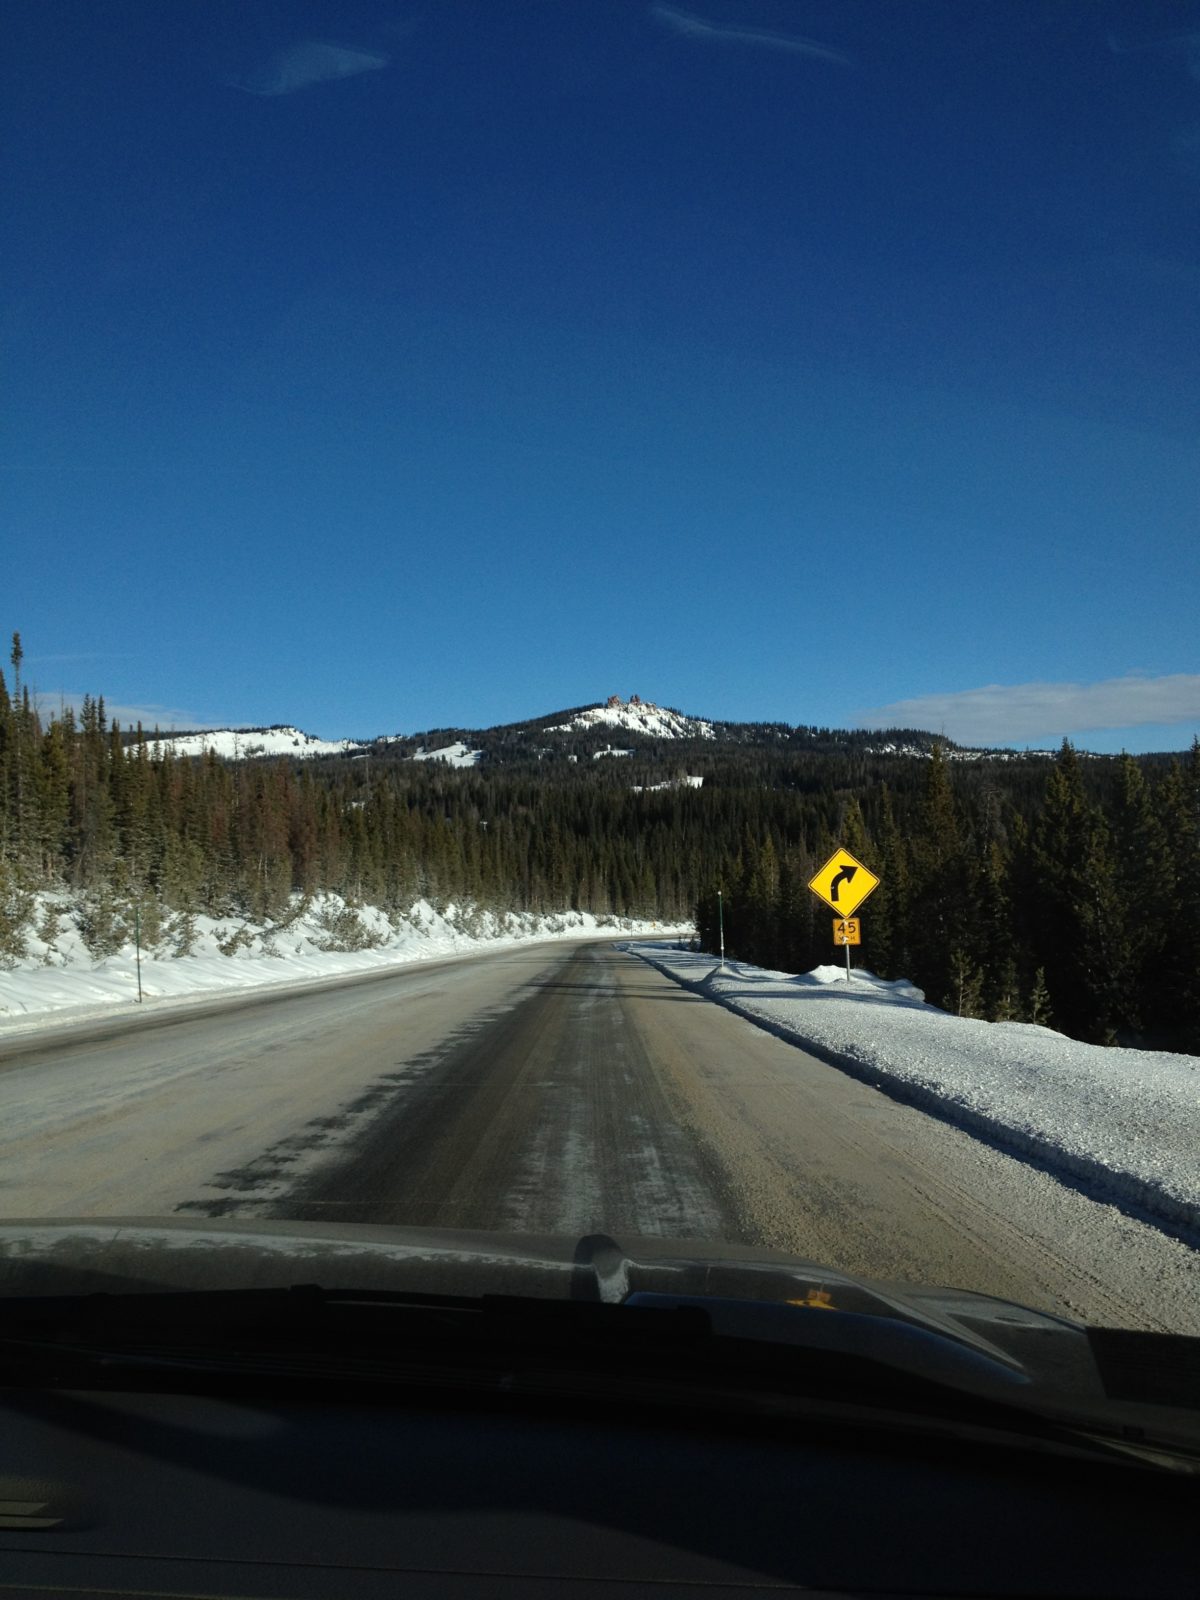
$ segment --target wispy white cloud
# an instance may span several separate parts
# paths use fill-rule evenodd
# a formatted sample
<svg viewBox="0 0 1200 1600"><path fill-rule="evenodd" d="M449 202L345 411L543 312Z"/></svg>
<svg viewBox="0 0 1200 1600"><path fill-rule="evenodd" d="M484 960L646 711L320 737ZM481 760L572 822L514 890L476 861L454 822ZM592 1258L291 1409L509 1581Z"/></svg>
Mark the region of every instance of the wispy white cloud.
<svg viewBox="0 0 1200 1600"><path fill-rule="evenodd" d="M854 716L858 727L914 727L942 733L959 743L971 745L1005 745L1054 738L1090 730L1131 728L1144 725L1200 722L1200 673L1157 676L1130 675L1090 684L1038 682L1015 685L989 685L969 690L921 696L865 710Z"/></svg>
<svg viewBox="0 0 1200 1600"><path fill-rule="evenodd" d="M315 40L305 40L291 45L275 53L261 69L244 77L226 79L230 86L258 96L271 97L287 95L319 83L338 80L385 68L391 58L380 52Z"/></svg>
<svg viewBox="0 0 1200 1600"><path fill-rule="evenodd" d="M171 730L199 731L228 724L215 724L188 710L156 704L130 705L105 699L105 713L110 722L116 721L124 728L133 728L140 721L148 733L156 727L164 731ZM85 694L65 690L52 693L39 691L34 697L38 711L44 717L58 717L65 707L70 707L78 716Z"/></svg>
<svg viewBox="0 0 1200 1600"><path fill-rule="evenodd" d="M779 33L774 31L721 24L668 5L655 3L651 8L651 14L656 20L685 37L701 41L757 46L806 56L845 66L853 65L852 58L843 52L813 40L796 35Z"/></svg>

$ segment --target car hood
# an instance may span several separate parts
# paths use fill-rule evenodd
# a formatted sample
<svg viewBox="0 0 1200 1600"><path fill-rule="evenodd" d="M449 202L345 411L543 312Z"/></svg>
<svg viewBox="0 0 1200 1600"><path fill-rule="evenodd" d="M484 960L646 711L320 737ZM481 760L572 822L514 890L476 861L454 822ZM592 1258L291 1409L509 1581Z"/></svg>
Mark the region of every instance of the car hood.
<svg viewBox="0 0 1200 1600"><path fill-rule="evenodd" d="M1062 1336L1080 1325L994 1298L959 1290L857 1278L831 1267L773 1250L724 1242L644 1236L568 1235L465 1231L375 1224L157 1218L65 1219L0 1222L0 1296L264 1288L313 1282L330 1289L361 1289L476 1296L496 1294L620 1303L634 1293L763 1302L926 1323L973 1345L1002 1351L1015 1328Z"/></svg>

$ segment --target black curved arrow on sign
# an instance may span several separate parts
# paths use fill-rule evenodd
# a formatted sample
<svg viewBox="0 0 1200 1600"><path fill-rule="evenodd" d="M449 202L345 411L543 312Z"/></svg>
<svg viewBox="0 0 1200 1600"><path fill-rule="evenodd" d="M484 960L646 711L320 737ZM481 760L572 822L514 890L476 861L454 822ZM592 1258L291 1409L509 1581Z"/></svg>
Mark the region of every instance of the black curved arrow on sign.
<svg viewBox="0 0 1200 1600"><path fill-rule="evenodd" d="M854 866L844 866L832 879L830 887L830 899L836 902L839 898L839 889L843 881L849 883L854 877L858 869Z"/></svg>

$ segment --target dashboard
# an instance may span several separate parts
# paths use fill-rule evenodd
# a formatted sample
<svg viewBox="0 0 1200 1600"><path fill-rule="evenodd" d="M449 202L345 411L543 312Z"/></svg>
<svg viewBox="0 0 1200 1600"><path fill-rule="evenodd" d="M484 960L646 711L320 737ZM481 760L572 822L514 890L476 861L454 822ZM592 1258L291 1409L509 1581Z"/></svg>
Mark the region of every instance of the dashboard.
<svg viewBox="0 0 1200 1600"><path fill-rule="evenodd" d="M302 1404L264 1389L261 1396L9 1389L0 1396L0 1597L70 1595L367 1597L402 1594L422 1600L539 1595L732 1596L770 1591L877 1595L1195 1596L1198 1497L1192 1484L995 1450L916 1451L902 1439L839 1436L838 1430L719 1425L540 1404L368 1404L324 1395Z"/></svg>

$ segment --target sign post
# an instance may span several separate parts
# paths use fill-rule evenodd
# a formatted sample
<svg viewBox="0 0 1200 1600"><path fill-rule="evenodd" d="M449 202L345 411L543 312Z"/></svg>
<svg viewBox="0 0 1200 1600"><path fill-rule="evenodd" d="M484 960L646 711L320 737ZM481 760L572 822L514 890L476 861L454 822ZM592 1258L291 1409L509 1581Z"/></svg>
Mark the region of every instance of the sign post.
<svg viewBox="0 0 1200 1600"><path fill-rule="evenodd" d="M720 959L722 971L725 963L725 950L723 920L723 895L721 890L718 890L719 939Z"/></svg>
<svg viewBox="0 0 1200 1600"><path fill-rule="evenodd" d="M861 944L861 922L852 914L879 884L881 880L845 848L839 847L809 881L807 886L837 913L834 922L834 944L846 946L847 983L851 980L850 959L850 944Z"/></svg>
<svg viewBox="0 0 1200 1600"><path fill-rule="evenodd" d="M833 918L833 944L845 947L847 982L851 982L850 955L850 946L861 944L861 921L857 918Z"/></svg>

